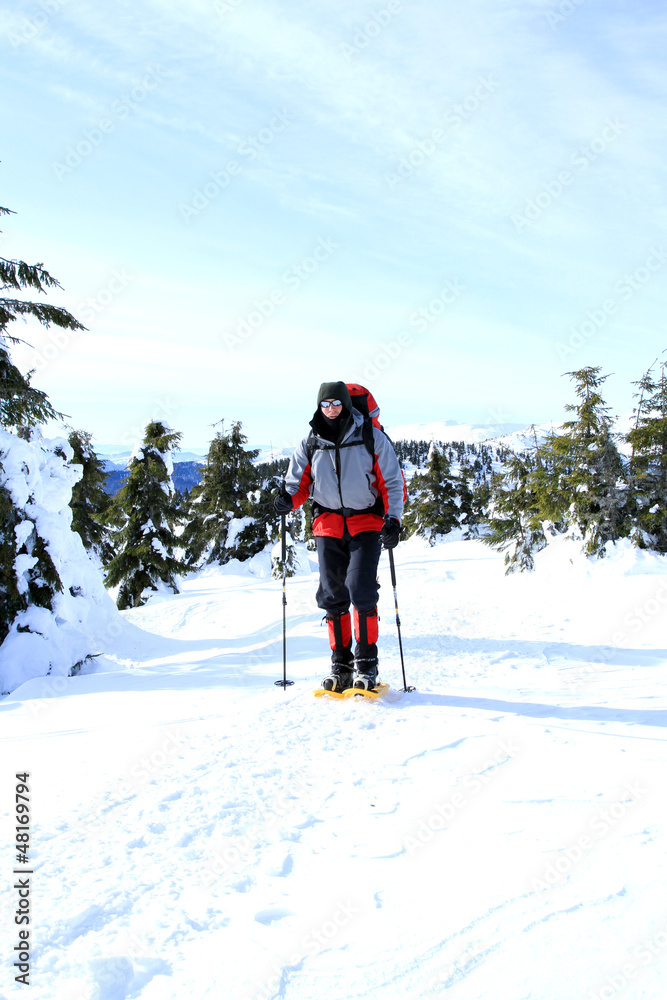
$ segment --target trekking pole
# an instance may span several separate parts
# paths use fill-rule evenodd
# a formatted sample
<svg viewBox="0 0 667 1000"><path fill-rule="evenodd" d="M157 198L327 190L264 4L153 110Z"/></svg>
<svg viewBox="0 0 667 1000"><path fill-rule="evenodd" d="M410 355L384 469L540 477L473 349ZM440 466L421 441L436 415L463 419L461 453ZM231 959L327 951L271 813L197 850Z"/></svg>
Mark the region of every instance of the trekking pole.
<svg viewBox="0 0 667 1000"><path fill-rule="evenodd" d="M284 690L286 687L294 684L293 680L287 680L286 673L286 608L287 604L286 595L286 561L287 555L286 532L286 516L283 512L281 516L281 549L282 571L282 594L283 616L283 679L274 682L276 686L282 686Z"/></svg>
<svg viewBox="0 0 667 1000"><path fill-rule="evenodd" d="M398 608L395 565L392 548L388 548L391 578L393 590L396 615L396 623L398 635L399 648L404 686L404 692L411 692L417 689L413 686L407 686L406 681L404 661L401 635L400 624L401 626Z"/></svg>

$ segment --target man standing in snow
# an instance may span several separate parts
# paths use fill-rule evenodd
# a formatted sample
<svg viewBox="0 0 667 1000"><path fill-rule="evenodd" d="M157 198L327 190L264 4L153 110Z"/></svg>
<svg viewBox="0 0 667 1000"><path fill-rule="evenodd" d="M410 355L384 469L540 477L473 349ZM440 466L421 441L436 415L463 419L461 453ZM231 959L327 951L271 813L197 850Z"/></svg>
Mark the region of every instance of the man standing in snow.
<svg viewBox="0 0 667 1000"><path fill-rule="evenodd" d="M378 674L377 570L381 547L392 548L398 544L404 499L403 479L399 463L388 436L353 405L346 382L325 382L320 386L316 411L310 423L312 430L294 452L282 487L274 502L275 512L282 514L297 508L310 496L313 501L313 533L316 539L320 579L316 597L318 606L325 610L332 657L331 673L324 679L322 687L336 692L351 687L370 690L376 687ZM354 610L354 654L352 648L351 603Z"/></svg>

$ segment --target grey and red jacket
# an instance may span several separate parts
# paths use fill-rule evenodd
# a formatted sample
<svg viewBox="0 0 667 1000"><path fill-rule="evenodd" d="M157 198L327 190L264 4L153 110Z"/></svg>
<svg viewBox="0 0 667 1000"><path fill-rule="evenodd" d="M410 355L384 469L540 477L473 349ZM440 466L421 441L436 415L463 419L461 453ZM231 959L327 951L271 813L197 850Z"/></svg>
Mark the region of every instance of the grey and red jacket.
<svg viewBox="0 0 667 1000"><path fill-rule="evenodd" d="M285 477L285 489L292 497L294 509L310 497L313 501L313 535L342 538L346 524L351 535L370 530L381 530L385 514L401 520L405 497L402 471L389 438L358 411L354 410L347 415L339 440L333 442L317 433L317 414L311 422L312 431L295 450ZM373 456L365 440L369 441L372 429ZM368 422L364 431L365 418Z"/></svg>

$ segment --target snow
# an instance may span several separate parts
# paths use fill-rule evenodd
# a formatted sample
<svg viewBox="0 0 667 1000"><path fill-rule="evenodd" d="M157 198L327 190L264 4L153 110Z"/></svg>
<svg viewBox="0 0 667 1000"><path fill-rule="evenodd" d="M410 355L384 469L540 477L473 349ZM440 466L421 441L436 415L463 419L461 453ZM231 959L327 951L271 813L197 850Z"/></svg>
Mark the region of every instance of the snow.
<svg viewBox="0 0 667 1000"><path fill-rule="evenodd" d="M505 577L502 554L453 534L433 548L415 537L395 550L406 676L419 690L403 693L387 557L381 558L381 673L393 688L380 702L313 699L329 652L316 602L316 555L301 548L302 570L287 582L288 689L273 685L282 675L282 591L265 552L253 567L235 562L187 578L179 595L167 595L124 613L96 662L77 677L31 678L0 702L5 790L19 771L31 771L34 849L33 995L56 1000L219 1000L333 1000L451 998L455 1000L656 1000L663 995L666 966L664 799L666 558L618 544L604 560L584 561L572 539L558 538L536 557L536 573ZM15 997L10 932L1 953L0 995ZM16 898L7 878L0 893L4 927L10 928ZM5 845L14 842L11 814L2 830Z"/></svg>
<svg viewBox="0 0 667 1000"><path fill-rule="evenodd" d="M419 440L443 442L462 442L472 444L477 444L492 439L497 441L499 435L504 434L511 435L521 430L522 425L514 423L494 424L461 424L453 420L443 420L424 423L392 426L386 428L388 434L393 441L406 440Z"/></svg>
<svg viewBox="0 0 667 1000"><path fill-rule="evenodd" d="M499 435L492 436L492 442L498 447L503 447L518 453L526 451L533 452L536 444L543 444L550 435L563 433L563 423L546 422L521 429L513 429ZM616 444L621 454L627 457L631 451L631 447L624 438L634 425L636 417L628 413L612 418L611 431L616 437Z"/></svg>
<svg viewBox="0 0 667 1000"><path fill-rule="evenodd" d="M46 439L35 429L29 442L4 430L0 430L0 484L6 488L25 519L16 524L15 534L19 545L28 543L31 551L17 554L14 563L17 590L21 594L28 593L30 572L39 560L30 553L37 540L43 541L62 584L62 591L53 594L52 611L32 605L17 615L0 649L0 692L12 691L28 679L43 676L66 676L74 666L109 639L116 629L118 613L105 588L100 570L89 558L79 535L71 530L72 512L69 506L73 486L82 474L82 466L70 464L73 450L65 438Z"/></svg>
<svg viewBox="0 0 667 1000"><path fill-rule="evenodd" d="M154 551L155 551L165 559L169 558L169 554L160 539L155 536L151 539L151 545ZM144 535L150 530L146 525L143 530Z"/></svg>
<svg viewBox="0 0 667 1000"><path fill-rule="evenodd" d="M235 517L231 518L228 527L226 543L225 547L229 549L233 549L237 542L239 536L246 527L254 522L254 518L250 516L246 516L239 518Z"/></svg>

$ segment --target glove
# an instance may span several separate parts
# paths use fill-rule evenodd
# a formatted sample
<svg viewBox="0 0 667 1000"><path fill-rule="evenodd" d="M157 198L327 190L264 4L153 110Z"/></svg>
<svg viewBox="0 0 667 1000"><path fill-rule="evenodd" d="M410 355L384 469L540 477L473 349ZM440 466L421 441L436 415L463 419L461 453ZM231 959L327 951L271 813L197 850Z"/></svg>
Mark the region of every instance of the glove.
<svg viewBox="0 0 667 1000"><path fill-rule="evenodd" d="M397 546L400 536L400 523L396 518L387 516L384 521L384 525L381 531L380 536L382 546L387 549L392 549Z"/></svg>
<svg viewBox="0 0 667 1000"><path fill-rule="evenodd" d="M274 513L281 515L293 511L293 502L292 497L283 487L277 494L274 499L273 503Z"/></svg>

